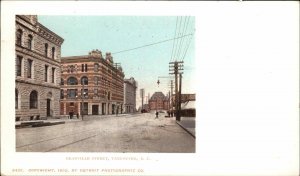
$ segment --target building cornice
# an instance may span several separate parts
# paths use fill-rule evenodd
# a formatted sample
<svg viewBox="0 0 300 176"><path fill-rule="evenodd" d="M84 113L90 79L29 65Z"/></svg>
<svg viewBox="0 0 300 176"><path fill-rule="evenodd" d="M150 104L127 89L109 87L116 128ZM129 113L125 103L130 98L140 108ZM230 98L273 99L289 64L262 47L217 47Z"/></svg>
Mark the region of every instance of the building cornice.
<svg viewBox="0 0 300 176"><path fill-rule="evenodd" d="M32 24L32 23L26 16L22 15L16 15L16 22L24 27L28 28L29 29L33 32L34 32L39 35L43 38L60 46L61 46L64 41L64 39L50 30L46 27L41 24L42 23L36 22L36 24ZM26 25L24 24L22 23L26 23Z"/></svg>
<svg viewBox="0 0 300 176"><path fill-rule="evenodd" d="M38 22L37 23L37 33L44 38L45 38L58 45L61 46L64 41L64 39L53 32Z"/></svg>

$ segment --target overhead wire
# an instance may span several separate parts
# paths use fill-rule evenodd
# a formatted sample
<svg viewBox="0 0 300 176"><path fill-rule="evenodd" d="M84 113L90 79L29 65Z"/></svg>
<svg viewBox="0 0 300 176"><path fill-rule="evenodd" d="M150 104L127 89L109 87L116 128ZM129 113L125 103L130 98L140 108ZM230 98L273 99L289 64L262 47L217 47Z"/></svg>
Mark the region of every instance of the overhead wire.
<svg viewBox="0 0 300 176"><path fill-rule="evenodd" d="M175 40L175 51L174 56L172 61L177 60L177 57L176 59L177 55L178 45L178 40ZM178 33L177 34L177 39L180 35L180 31L181 27L182 18L180 15L179 29Z"/></svg>
<svg viewBox="0 0 300 176"><path fill-rule="evenodd" d="M168 39L153 43L144 45L142 46L137 47L129 49L119 51L115 52L112 52L112 54L115 54L113 55L118 54L124 52L125 52L138 49L151 46L154 45L166 42L178 39L180 39L180 38L192 35L193 34L189 34L185 35L182 35L184 36L174 38Z"/></svg>
<svg viewBox="0 0 300 176"><path fill-rule="evenodd" d="M175 41L174 39L173 44L171 55L170 62L172 61L173 57L174 45ZM175 31L174 38L176 38L177 27L178 19L178 15L176 18L176 24Z"/></svg>
<svg viewBox="0 0 300 176"><path fill-rule="evenodd" d="M186 44L187 46L188 40L189 39L184 39L183 42L184 40L183 44L182 48L183 46L182 51L182 56L180 52L180 54L179 58L182 58L184 54L185 49L184 51ZM186 33L189 26L190 18L190 17L189 15L187 24L185 28L185 33Z"/></svg>
<svg viewBox="0 0 300 176"><path fill-rule="evenodd" d="M180 59L181 51L181 50L183 43L184 40L181 38L180 40L179 47L177 53L177 59ZM185 35L185 32L187 24L187 18L185 15L184 20L184 22L181 33L181 36Z"/></svg>

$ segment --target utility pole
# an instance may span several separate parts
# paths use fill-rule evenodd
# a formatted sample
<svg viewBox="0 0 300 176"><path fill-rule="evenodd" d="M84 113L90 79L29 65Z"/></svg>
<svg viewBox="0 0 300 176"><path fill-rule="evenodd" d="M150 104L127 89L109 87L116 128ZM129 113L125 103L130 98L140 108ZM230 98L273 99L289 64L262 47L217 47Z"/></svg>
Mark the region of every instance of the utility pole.
<svg viewBox="0 0 300 176"><path fill-rule="evenodd" d="M141 111L143 110L143 105L144 93L144 89L140 89L140 96L142 100L142 104Z"/></svg>
<svg viewBox="0 0 300 176"><path fill-rule="evenodd" d="M172 104L171 110L173 113L173 80L171 80L171 100L170 104ZM169 101L170 101L170 100L169 99Z"/></svg>
<svg viewBox="0 0 300 176"><path fill-rule="evenodd" d="M168 111L166 112L170 112L170 103L171 105L170 100L170 90L168 93L169 96L167 97L169 97L168 102Z"/></svg>
<svg viewBox="0 0 300 176"><path fill-rule="evenodd" d="M179 76L180 74L179 87L179 99L178 103L179 101L178 106L178 115L179 113L178 118L179 120L178 121L182 120L181 119L181 100L182 96L181 98L182 83L182 75L180 72Z"/></svg>
<svg viewBox="0 0 300 176"><path fill-rule="evenodd" d="M175 76L175 100L176 116L176 120L179 121L180 121L180 119L179 108L177 108L181 105L181 101L179 101L179 96L182 96L180 95L182 94L178 95L178 74L180 74L184 73L179 71L183 70L183 61L174 61L176 62L172 62L168 63L170 64L169 68L170 74L174 74ZM174 67L174 69L171 68Z"/></svg>

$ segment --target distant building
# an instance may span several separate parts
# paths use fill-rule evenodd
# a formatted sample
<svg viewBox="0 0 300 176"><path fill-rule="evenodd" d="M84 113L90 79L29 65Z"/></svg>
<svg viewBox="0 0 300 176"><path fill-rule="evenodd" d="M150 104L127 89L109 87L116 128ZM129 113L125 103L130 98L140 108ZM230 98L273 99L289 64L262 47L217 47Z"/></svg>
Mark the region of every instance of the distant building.
<svg viewBox="0 0 300 176"><path fill-rule="evenodd" d="M87 55L80 56L62 57L61 64L62 69L61 74L61 90L60 111L62 115L77 114L82 115L80 114L98 115L122 113L124 98L124 74L121 67L113 63L113 58L110 53L107 53L104 59L100 50L93 50Z"/></svg>
<svg viewBox="0 0 300 176"><path fill-rule="evenodd" d="M161 92L155 92L151 97L149 100L148 104L149 108L149 110L168 110L169 108L169 98L166 96Z"/></svg>
<svg viewBox="0 0 300 176"><path fill-rule="evenodd" d="M124 107L123 112L126 113L132 113L136 112L136 97L137 83L132 76L130 79L124 79Z"/></svg>
<svg viewBox="0 0 300 176"><path fill-rule="evenodd" d="M26 120L32 120L45 119L48 117L54 117L59 115L60 79L60 68L61 46L64 40L59 36L38 22L37 15L16 15L15 22L16 27L15 50L16 53L15 78L16 85L15 90L15 121Z"/></svg>

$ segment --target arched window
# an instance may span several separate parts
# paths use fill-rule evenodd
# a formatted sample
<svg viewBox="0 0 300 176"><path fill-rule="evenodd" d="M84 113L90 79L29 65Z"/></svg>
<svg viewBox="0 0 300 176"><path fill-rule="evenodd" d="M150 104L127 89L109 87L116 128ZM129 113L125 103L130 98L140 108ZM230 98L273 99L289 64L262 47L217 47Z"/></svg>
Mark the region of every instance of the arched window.
<svg viewBox="0 0 300 176"><path fill-rule="evenodd" d="M56 48L52 47L52 59L56 58L55 57L55 49Z"/></svg>
<svg viewBox="0 0 300 176"><path fill-rule="evenodd" d="M22 45L22 35L23 33L21 29L18 29L16 33L16 44L20 46Z"/></svg>
<svg viewBox="0 0 300 176"><path fill-rule="evenodd" d="M61 77L61 85L64 85L64 81Z"/></svg>
<svg viewBox="0 0 300 176"><path fill-rule="evenodd" d="M37 109L38 105L38 95L37 91L33 90L30 94L30 109Z"/></svg>
<svg viewBox="0 0 300 176"><path fill-rule="evenodd" d="M88 85L88 78L85 76L81 78L81 85Z"/></svg>
<svg viewBox="0 0 300 176"><path fill-rule="evenodd" d="M32 50L32 43L33 39L32 35L28 35L28 39L27 46L28 44L28 49Z"/></svg>
<svg viewBox="0 0 300 176"><path fill-rule="evenodd" d="M45 49L44 53L47 58L48 56L48 45L49 44L45 43Z"/></svg>
<svg viewBox="0 0 300 176"><path fill-rule="evenodd" d="M15 89L15 109L18 109L18 105L19 101L18 102L19 98L19 94L17 89Z"/></svg>
<svg viewBox="0 0 300 176"><path fill-rule="evenodd" d="M77 79L74 77L70 77L69 79L68 77L67 84L68 85L77 85L78 83Z"/></svg>

